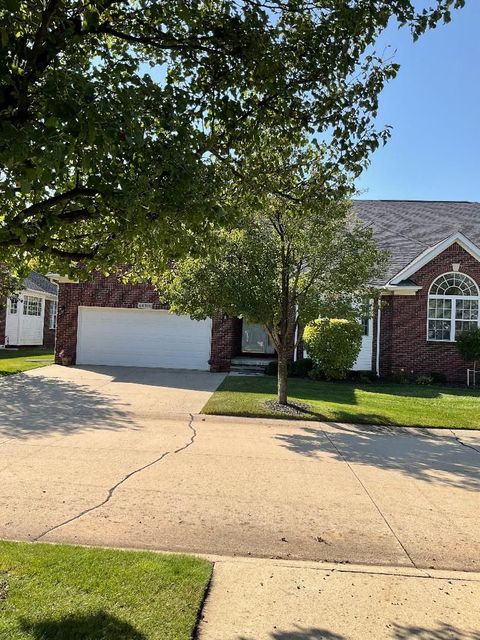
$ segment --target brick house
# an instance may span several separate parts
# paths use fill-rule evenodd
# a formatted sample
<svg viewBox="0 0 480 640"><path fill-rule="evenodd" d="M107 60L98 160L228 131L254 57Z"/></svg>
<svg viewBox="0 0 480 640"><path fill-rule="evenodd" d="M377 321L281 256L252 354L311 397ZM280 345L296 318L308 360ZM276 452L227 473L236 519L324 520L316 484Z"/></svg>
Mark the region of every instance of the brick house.
<svg viewBox="0 0 480 640"><path fill-rule="evenodd" d="M460 331L479 325L480 281L480 203L460 202L366 201L354 203L357 215L372 228L378 244L390 253L389 265L380 283L380 301L369 319L365 319L363 344L355 369L374 371L383 376L403 369L415 373L441 373L451 381L464 382L468 365L456 353L455 339ZM95 276L90 282L74 283L60 278L56 360L62 351L79 364L105 364L129 366L152 366L227 371L243 357L274 358L274 352L262 327L222 315L200 322L169 313L153 288L149 284L124 285L114 277Z"/></svg>
<svg viewBox="0 0 480 640"><path fill-rule="evenodd" d="M57 312L57 293L58 287L47 278L39 273L33 272L23 281L20 291L3 302L0 308L0 345L8 347L31 346L43 346L50 349L54 349Z"/></svg>

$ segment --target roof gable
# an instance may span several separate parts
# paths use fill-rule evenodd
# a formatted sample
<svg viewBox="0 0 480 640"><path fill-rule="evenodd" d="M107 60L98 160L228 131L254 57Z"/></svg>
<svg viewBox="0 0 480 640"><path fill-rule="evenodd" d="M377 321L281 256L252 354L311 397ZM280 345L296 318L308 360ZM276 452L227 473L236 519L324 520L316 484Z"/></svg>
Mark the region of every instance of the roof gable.
<svg viewBox="0 0 480 640"><path fill-rule="evenodd" d="M429 262L451 246L456 243L476 259L480 263L480 248L461 233L458 232L451 235L427 250L423 252L408 265L394 276L389 283L393 285L397 285L402 281L409 278L415 273Z"/></svg>
<svg viewBox="0 0 480 640"><path fill-rule="evenodd" d="M373 232L374 237L380 248L387 251L390 257L388 266L379 282L380 285L388 283L406 270L410 264L429 253L444 242L448 245L448 240L460 233L459 242L465 242L465 248L475 244L476 252L480 246L480 202L430 201L414 201L358 200L353 203L356 214Z"/></svg>
<svg viewBox="0 0 480 640"><path fill-rule="evenodd" d="M22 284L23 289L27 290L34 291L45 294L51 296L56 297L58 293L58 289L56 284L51 282L48 278L37 272L31 272L24 280Z"/></svg>

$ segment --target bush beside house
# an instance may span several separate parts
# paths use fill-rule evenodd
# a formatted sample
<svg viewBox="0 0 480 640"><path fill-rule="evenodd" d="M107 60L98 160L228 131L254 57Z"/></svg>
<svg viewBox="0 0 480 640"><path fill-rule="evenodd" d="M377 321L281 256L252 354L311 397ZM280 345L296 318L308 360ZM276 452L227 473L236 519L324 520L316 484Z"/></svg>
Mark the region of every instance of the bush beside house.
<svg viewBox="0 0 480 640"><path fill-rule="evenodd" d="M362 328L360 324L352 320L342 319L329 319L325 318L311 322L305 329L303 339L308 351L312 358L316 370L327 379L345 379L348 371L352 369L360 351L362 339Z"/></svg>

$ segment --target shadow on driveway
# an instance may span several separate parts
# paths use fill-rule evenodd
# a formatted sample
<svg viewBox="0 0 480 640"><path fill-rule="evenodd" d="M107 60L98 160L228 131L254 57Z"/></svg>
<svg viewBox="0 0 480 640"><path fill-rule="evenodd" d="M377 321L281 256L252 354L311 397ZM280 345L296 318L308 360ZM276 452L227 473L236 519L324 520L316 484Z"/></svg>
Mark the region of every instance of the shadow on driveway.
<svg viewBox="0 0 480 640"><path fill-rule="evenodd" d="M429 627L410 625L402 626L404 625L393 624L392 635L393 640L408 640L415 638L422 640L480 640L480 631L467 630L463 630L455 625L440 623L436 623L435 626Z"/></svg>
<svg viewBox="0 0 480 640"><path fill-rule="evenodd" d="M102 366L81 365L73 367L69 371L81 373L83 371L111 377L111 383L131 384L185 390L214 392L225 377L224 373L212 373L207 371L142 367Z"/></svg>
<svg viewBox="0 0 480 640"><path fill-rule="evenodd" d="M463 630L455 625L440 623L435 623L435 626L430 627L403 625L393 623L390 628L390 632L386 632L385 639L389 638L392 640L411 640L415 638L418 640L480 640L480 631ZM347 637L325 629L315 627L305 628L297 626L296 630L290 631L283 631L275 630L270 633L271 640L348 640ZM239 640L254 640L254 638L249 638L242 636Z"/></svg>
<svg viewBox="0 0 480 640"><path fill-rule="evenodd" d="M106 397L89 387L57 378L42 376L17 375L8 377L0 385L0 437L21 438L57 434L66 434L95 429L106 429L117 430L126 428L135 429L131 417L126 412L127 405L123 405L116 399Z"/></svg>
<svg viewBox="0 0 480 640"><path fill-rule="evenodd" d="M339 460L381 469L398 471L408 476L425 481L473 491L480 491L480 452L463 446L452 437L438 436L429 433L421 434L417 429L414 434L397 428L395 432L391 431L356 427L349 428L343 425L335 425L336 432L328 432L316 427L303 427L300 433L280 433L275 437L286 449L305 457L314 457L320 453L331 453Z"/></svg>

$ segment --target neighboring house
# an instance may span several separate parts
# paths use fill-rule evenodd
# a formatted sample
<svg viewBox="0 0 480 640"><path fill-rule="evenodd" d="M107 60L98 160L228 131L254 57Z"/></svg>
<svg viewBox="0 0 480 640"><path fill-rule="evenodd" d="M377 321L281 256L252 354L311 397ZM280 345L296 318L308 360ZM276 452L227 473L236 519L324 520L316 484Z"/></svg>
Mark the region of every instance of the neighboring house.
<svg viewBox="0 0 480 640"><path fill-rule="evenodd" d="M39 273L33 272L23 281L21 290L7 299L0 310L0 345L11 346L42 346L53 349L55 342L55 338L57 311L57 295L58 287L47 278Z"/></svg>
<svg viewBox="0 0 480 640"><path fill-rule="evenodd" d="M372 227L379 246L390 251L390 263L379 286L381 291L380 304L375 308L371 319L365 319L363 344L355 369L374 371L383 376L404 369L415 374L441 373L452 381L465 382L467 365L457 356L455 338L461 330L479 326L480 278L480 203L460 202L356 201L355 209L360 218ZM61 282L59 292L59 315L57 335L57 357L62 350L80 365L105 364L131 366L164 367L228 371L236 357L244 355L270 357L273 350L262 327L245 323L240 319L220 316L201 322L170 314L160 302L157 294L149 284L130 285L119 283L115 277L104 278L97 276L89 283Z"/></svg>

